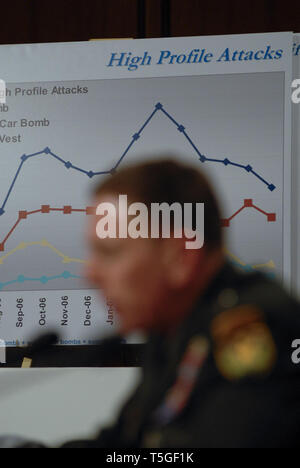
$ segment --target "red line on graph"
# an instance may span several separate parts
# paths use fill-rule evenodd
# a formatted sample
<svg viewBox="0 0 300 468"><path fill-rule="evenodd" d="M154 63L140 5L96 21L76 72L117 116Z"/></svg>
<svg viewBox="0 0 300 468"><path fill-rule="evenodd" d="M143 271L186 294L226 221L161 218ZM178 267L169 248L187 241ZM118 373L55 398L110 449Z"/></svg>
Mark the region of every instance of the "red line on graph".
<svg viewBox="0 0 300 468"><path fill-rule="evenodd" d="M84 213L87 215L96 215L96 208L89 206L83 209L74 208L70 205L59 208L50 207L50 205L42 205L41 208L33 211L19 211L18 218L16 222L5 237L0 244L0 252L3 252L5 249L5 245L8 240L11 236L21 221L28 219L29 216L39 213L44 214L48 214L52 212L60 212L66 215L70 215L76 212ZM244 205L229 218L221 219L221 227L229 227L232 220L242 211L246 208L253 208L265 215L267 218L268 222L276 222L276 213L268 213L264 211L260 208L254 205L252 199L244 199Z"/></svg>
<svg viewBox="0 0 300 468"><path fill-rule="evenodd" d="M242 211L246 208L253 208L255 209L266 216L268 222L275 222L276 220L276 213L268 213L260 208L253 204L253 200L251 199L244 199L244 205L229 218L222 219L221 222L222 227L229 227L232 220L233 219Z"/></svg>
<svg viewBox="0 0 300 468"><path fill-rule="evenodd" d="M5 237L0 244L0 252L3 252L5 249L5 245L8 240L15 230L21 221L28 219L28 216L39 213L45 214L49 214L51 212L62 212L62 214L70 215L75 212L81 212L87 215L92 215L96 214L96 208L89 206L84 209L76 209L71 206L65 206L62 208L52 208L48 205L42 205L40 209L32 211L19 211L18 218L16 222Z"/></svg>

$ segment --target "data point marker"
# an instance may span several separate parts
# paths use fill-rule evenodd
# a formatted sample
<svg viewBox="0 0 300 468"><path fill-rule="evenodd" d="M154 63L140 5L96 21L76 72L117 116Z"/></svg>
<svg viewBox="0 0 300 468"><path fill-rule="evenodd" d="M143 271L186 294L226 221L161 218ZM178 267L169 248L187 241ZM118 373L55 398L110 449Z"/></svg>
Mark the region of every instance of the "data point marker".
<svg viewBox="0 0 300 468"><path fill-rule="evenodd" d="M72 214L72 206L64 206L63 209L63 214Z"/></svg>
<svg viewBox="0 0 300 468"><path fill-rule="evenodd" d="M50 212L50 205L42 205L41 208L41 213L49 214Z"/></svg>
<svg viewBox="0 0 300 468"><path fill-rule="evenodd" d="M268 222L276 222L276 213L269 213L267 216Z"/></svg>
<svg viewBox="0 0 300 468"><path fill-rule="evenodd" d="M244 206L247 207L252 207L253 203L253 200L251 199L244 199Z"/></svg>
<svg viewBox="0 0 300 468"><path fill-rule="evenodd" d="M229 219L222 219L221 222L221 227L228 227L230 226L230 222Z"/></svg>
<svg viewBox="0 0 300 468"><path fill-rule="evenodd" d="M19 211L19 219L27 219L27 211Z"/></svg>

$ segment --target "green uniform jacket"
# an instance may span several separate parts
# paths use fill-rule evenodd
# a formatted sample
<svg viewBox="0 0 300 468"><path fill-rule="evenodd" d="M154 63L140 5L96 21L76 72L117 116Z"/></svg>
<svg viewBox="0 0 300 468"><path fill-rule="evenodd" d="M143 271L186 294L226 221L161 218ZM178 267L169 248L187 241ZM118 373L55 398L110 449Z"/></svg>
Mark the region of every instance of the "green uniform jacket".
<svg viewBox="0 0 300 468"><path fill-rule="evenodd" d="M147 447L181 448L188 447L291 447L300 443L300 365L295 340L300 339L300 305L280 284L260 273L241 273L227 262L178 329L171 336L152 335L146 347L146 355L141 382L122 410L115 425L100 432L95 440L71 442L64 447L116 447L120 448Z"/></svg>

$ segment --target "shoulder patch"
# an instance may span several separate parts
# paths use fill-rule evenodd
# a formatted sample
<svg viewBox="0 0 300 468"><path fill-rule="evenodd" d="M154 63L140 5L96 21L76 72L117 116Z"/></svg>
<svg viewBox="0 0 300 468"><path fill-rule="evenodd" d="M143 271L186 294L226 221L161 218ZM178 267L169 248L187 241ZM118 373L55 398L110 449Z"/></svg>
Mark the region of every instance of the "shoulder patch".
<svg viewBox="0 0 300 468"><path fill-rule="evenodd" d="M264 320L262 311L256 306L247 304L238 306L232 309L224 311L212 321L211 330L214 346L213 352L218 370L227 380L236 380L246 377L264 375L268 374L272 369L276 361L276 347L271 333L267 325Z"/></svg>

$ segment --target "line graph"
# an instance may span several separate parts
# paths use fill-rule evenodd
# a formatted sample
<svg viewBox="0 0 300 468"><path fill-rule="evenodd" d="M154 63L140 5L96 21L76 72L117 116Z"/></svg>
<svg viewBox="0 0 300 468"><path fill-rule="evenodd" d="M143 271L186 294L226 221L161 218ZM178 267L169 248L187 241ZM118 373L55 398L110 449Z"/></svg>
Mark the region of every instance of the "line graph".
<svg viewBox="0 0 300 468"><path fill-rule="evenodd" d="M44 247L49 249L62 259L62 263L82 263L80 264L86 263L86 261L79 258L69 257L71 256L66 255L49 242L47 239L43 239L40 241L26 242L22 242L13 249L11 250L6 254L0 257L0 265L4 264L4 261L8 258L16 253L25 249L29 247L35 246L39 246Z"/></svg>
<svg viewBox="0 0 300 468"><path fill-rule="evenodd" d="M82 276L74 274L66 270L60 274L51 276L43 275L39 277L29 277L25 275L18 275L15 279L8 281L4 282L0 282L0 290L2 290L6 287L15 284L21 284L25 282L38 282L44 285L51 281L56 280L75 279L79 279L83 280L86 279ZM232 264L246 272L252 272L258 270L270 270L265 272L269 277L274 275L273 271L274 271L276 267L274 261L272 260L264 264L258 264L254 265L248 264L243 261L229 250L228 248L224 248L224 252ZM59 252L59 256L63 256L64 258L62 263L70 263L74 261L78 263L86 263L86 260L74 259L65 256ZM54 247L45 240L39 244L45 247ZM38 245L38 243L27 244L29 245ZM54 248L50 250L56 251L56 249ZM67 260L68 261L64 261L66 257ZM0 261L1 264L1 258Z"/></svg>
<svg viewBox="0 0 300 468"><path fill-rule="evenodd" d="M5 249L5 245L14 232L22 221L27 220L29 216L37 214L49 214L55 212L59 212L65 215L70 215L74 213L83 213L86 215L96 215L96 207L88 206L84 208L74 208L70 205L59 208L55 207L50 207L50 205L42 205L40 209L29 211L23 210L19 212L17 221L14 224L4 238L0 243L0 252L3 252ZM242 211L247 208L253 208L266 216L268 222L276 222L276 213L268 213L260 208L253 204L253 199L244 199L244 203L242 207L238 210L229 218L221 219L221 227L229 227L232 220ZM25 247L23 242L15 249L19 250ZM4 259L6 257L0 257L0 263L1 265L1 259Z"/></svg>
<svg viewBox="0 0 300 468"><path fill-rule="evenodd" d="M48 276L43 276L35 278L33 277L28 277L24 275L20 275L15 279L10 281L4 282L0 282L0 290L2 290L6 287L15 284L20 284L26 282L38 282L42 284L46 284L50 281L64 279L64 280L77 278L78 279L83 278L80 276L72 274L70 271L65 271L58 275Z"/></svg>
<svg viewBox="0 0 300 468"><path fill-rule="evenodd" d="M16 229L20 222L27 219L29 216L34 215L40 213L44 214L48 214L52 212L60 212L66 215L70 215L73 213L84 213L87 215L94 215L96 212L96 208L88 206L84 209L78 209L71 206L65 206L61 208L52 208L48 205L42 205L41 208L33 211L27 211L25 210L19 211L18 218L14 225L12 227L4 238L0 243L0 252L3 252L5 249L5 245L8 240Z"/></svg>
<svg viewBox="0 0 300 468"><path fill-rule="evenodd" d="M29 211L25 210L19 211L17 220L3 240L0 244L0 251L4 251L6 243L21 222L28 220L31 216L39 214L41 215L55 213L61 213L62 215L69 216L76 213L83 214L87 216L96 215L96 207L92 206L87 206L83 208L74 208L70 205L66 205L62 207L52 207L49 205L42 205L39 209ZM11 256L29 247L38 246L48 249L62 259L62 263L71 263L84 264L87 260L68 256L58 249L45 238L40 241L26 242L23 241L4 255L0 257L0 265L3 265L5 260ZM63 273L55 275L43 275L34 277L23 275L19 275L13 279L5 282L0 282L0 291L9 286L17 284L20 285L26 282L34 282L45 285L50 282L56 280L66 280L83 279L82 276L73 273L69 271L64 271ZM269 213L260 208L253 203L253 199L244 199L242 207L232 214L229 218L225 218L221 220L221 227L229 227L232 220L246 208L250 208L254 209L266 217L268 222L276 222L276 213ZM268 269L274 270L275 266L274 262L270 261L264 264L255 265L247 264L229 251L225 249L226 254L232 263L246 271L253 271L256 269Z"/></svg>
<svg viewBox="0 0 300 468"><path fill-rule="evenodd" d="M248 208L253 208L267 217L267 221L270 222L276 222L276 213L269 213L265 211L253 204L253 200L251 199L244 199L244 205L238 210L230 217L225 219L222 219L221 222L222 227L228 227L230 226L230 222L240 213L245 209Z"/></svg>
<svg viewBox="0 0 300 468"><path fill-rule="evenodd" d="M236 266L242 269L247 272L249 272L262 269L266 270L266 269L270 270L274 272L276 268L276 266L273 260L270 260L270 261L263 264L248 264L242 260L236 255L231 252L228 248L224 248L224 252L231 262Z"/></svg>
<svg viewBox="0 0 300 468"><path fill-rule="evenodd" d="M5 197L0 208L0 217L5 213L5 208L14 188L17 180L26 161L38 156L45 155L52 157L62 164L68 169L72 169L80 172L91 178L95 176L113 174L118 168L136 141L139 140L143 132L154 117L156 113L160 111L176 126L178 131L183 134L186 139L198 155L199 161L203 163L210 162L223 164L225 166L233 166L244 170L248 173L253 175L267 186L267 187L271 192L275 190L275 185L266 181L263 177L253 170L253 167L249 164L245 165L231 161L227 157L223 159L210 158L201 153L199 149L188 134L185 127L177 122L171 114L167 112L161 103L157 103L154 110L136 134L135 132L130 143L117 162L110 170L94 171L81 168L75 165L71 162L65 160L55 153L48 147L47 147L40 151L28 155L24 154L21 157L21 162L15 174Z"/></svg>
<svg viewBox="0 0 300 468"><path fill-rule="evenodd" d="M88 223L93 224L97 201L91 199L94 186L129 164L172 157L176 161L204 170L220 204L222 233L226 242L228 260L243 273L259 271L269 276L281 276L283 271L284 215L285 134L283 130L284 110L280 96L284 97L284 77L281 73L267 74L238 74L226 75L180 76L122 80L88 80L9 84L26 90L38 85L49 92L42 96L11 96L8 110L0 119L16 123L14 128L1 128L0 183L0 318L2 334L6 340L24 340L36 330L61 327L63 335L70 340L98 334L112 328L107 321L108 307L96 288L85 276L85 264L90 258L90 247L87 243ZM54 86L79 87L89 90L84 95L51 95ZM91 327L84 324L87 312L90 316ZM22 328L16 325L21 310ZM86 311L87 297L92 306ZM14 144L13 135L21 137ZM69 325L60 325L65 319ZM22 120L29 123L23 127Z"/></svg>

